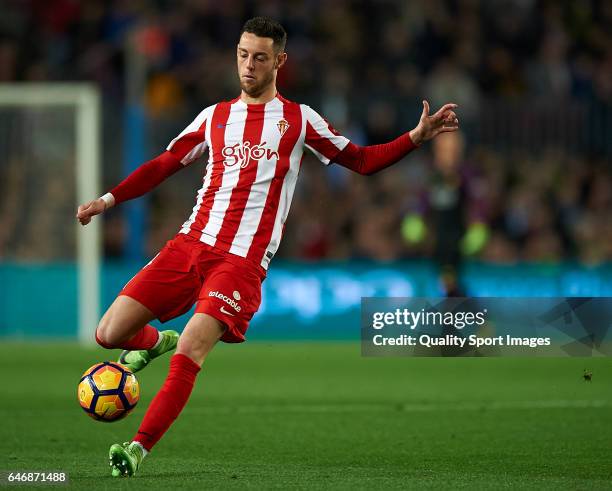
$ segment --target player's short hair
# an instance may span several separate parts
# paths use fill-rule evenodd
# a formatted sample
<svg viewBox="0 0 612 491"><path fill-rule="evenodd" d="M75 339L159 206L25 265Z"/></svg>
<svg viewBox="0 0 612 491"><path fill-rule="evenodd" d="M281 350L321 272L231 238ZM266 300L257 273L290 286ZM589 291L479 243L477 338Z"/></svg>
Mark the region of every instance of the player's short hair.
<svg viewBox="0 0 612 491"><path fill-rule="evenodd" d="M240 37L245 32L253 34L259 37L266 37L272 39L274 48L277 53L284 51L287 38L287 33L281 24L275 20L265 17L259 16L250 19L245 22L240 33Z"/></svg>

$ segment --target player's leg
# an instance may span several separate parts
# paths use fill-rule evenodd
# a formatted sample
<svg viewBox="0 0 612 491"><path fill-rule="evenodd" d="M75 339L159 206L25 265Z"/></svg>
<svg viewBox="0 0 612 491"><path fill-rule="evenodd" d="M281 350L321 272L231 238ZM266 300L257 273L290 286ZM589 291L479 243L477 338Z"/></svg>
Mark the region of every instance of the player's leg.
<svg viewBox="0 0 612 491"><path fill-rule="evenodd" d="M192 390L195 379L207 355L225 332L225 326L216 319L206 314L196 313L188 322L181 336L175 353L171 359L169 372L164 384L149 406L142 423L134 440L139 442L149 451L166 431L185 405Z"/></svg>
<svg viewBox="0 0 612 491"><path fill-rule="evenodd" d="M99 322L96 332L96 341L102 346L109 349L122 348L128 345L136 345L140 348L144 348L143 344L155 344L158 340L158 331L147 324L157 316L141 303L134 299L124 295L119 295L107 310Z"/></svg>
<svg viewBox="0 0 612 491"><path fill-rule="evenodd" d="M159 331L148 323L156 317L154 313L138 301L126 295L119 295L103 316L96 331L96 340L98 344L108 349L119 348L123 349L118 361L128 367L134 372L141 370L153 359L175 348L178 340L178 332L171 330ZM131 359L126 355L130 353L139 353Z"/></svg>
<svg viewBox="0 0 612 491"><path fill-rule="evenodd" d="M242 342L252 317L259 307L261 299L261 285L266 273L247 261L235 256L224 256L217 252L203 250L199 256L198 269L206 272L206 279L199 292L195 315L191 318L179 340L176 354L171 359L170 371L164 385L151 403L136 436L130 444L111 446L111 463L114 475L132 475L138 467L146 454L167 430L186 404L201 365L212 348L219 340L232 343ZM199 242L196 246L203 249L209 247Z"/></svg>
<svg viewBox="0 0 612 491"><path fill-rule="evenodd" d="M192 261L192 248L182 236L178 236L168 242L156 257L128 282L118 297L100 322L97 337L99 343L104 346L124 349L118 361L134 372L141 370L153 359L176 348L179 335L174 330L159 331L147 323L156 318L164 322L187 312L196 300L201 283Z"/></svg>
<svg viewBox="0 0 612 491"><path fill-rule="evenodd" d="M130 476L134 474L145 456L163 435L175 420L183 409L192 391L198 372L207 355L212 349L226 330L226 326L218 320L207 314L201 313L196 313L187 324L179 340L176 352L171 359L169 373L163 385L149 406L139 429L132 442L121 445L116 444L111 447L109 455L113 476L126 475Z"/></svg>

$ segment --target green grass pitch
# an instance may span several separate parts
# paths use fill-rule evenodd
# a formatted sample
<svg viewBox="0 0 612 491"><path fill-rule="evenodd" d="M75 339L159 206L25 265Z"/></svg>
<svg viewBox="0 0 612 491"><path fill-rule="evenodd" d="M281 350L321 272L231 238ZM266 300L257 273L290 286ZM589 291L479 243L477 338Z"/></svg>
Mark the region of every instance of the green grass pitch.
<svg viewBox="0 0 612 491"><path fill-rule="evenodd" d="M207 361L185 411L145 461L137 477L130 479L111 479L106 453L111 443L131 439L148 404L165 377L169 357L157 360L139 376L142 398L134 413L123 421L111 424L97 423L86 416L76 402L76 384L82 372L95 362L114 358L118 352L79 348L71 344L4 344L0 345L1 390L0 470L60 470L69 473L70 489L335 489L379 489L448 488L611 489L612 483L612 361L608 359L483 358L469 359L361 358L358 343L254 343L217 347ZM594 373L590 383L582 378L585 367Z"/></svg>

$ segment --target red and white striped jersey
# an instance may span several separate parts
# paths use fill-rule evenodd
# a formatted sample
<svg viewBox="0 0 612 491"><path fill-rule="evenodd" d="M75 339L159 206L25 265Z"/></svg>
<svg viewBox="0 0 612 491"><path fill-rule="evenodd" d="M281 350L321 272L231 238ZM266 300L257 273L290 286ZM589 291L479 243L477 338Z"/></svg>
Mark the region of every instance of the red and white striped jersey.
<svg viewBox="0 0 612 491"><path fill-rule="evenodd" d="M188 234L214 247L254 261L266 269L278 248L291 203L305 147L309 149L325 164L329 164L349 143L348 139L338 134L324 119L308 106L294 103L278 95L267 104L247 104L238 98L228 102L222 102L205 108L187 128L166 147L186 165L196 160L208 149L209 155L205 176L191 215L181 228L180 233Z"/></svg>

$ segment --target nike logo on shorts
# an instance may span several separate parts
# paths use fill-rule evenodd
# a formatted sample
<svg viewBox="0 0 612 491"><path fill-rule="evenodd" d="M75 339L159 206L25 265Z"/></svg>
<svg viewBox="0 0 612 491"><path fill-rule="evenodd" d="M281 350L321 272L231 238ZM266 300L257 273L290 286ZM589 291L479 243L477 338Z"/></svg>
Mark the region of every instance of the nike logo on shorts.
<svg viewBox="0 0 612 491"><path fill-rule="evenodd" d="M225 314L227 315L234 316L236 315L226 310L224 306L222 306L221 308L220 306L220 311Z"/></svg>

